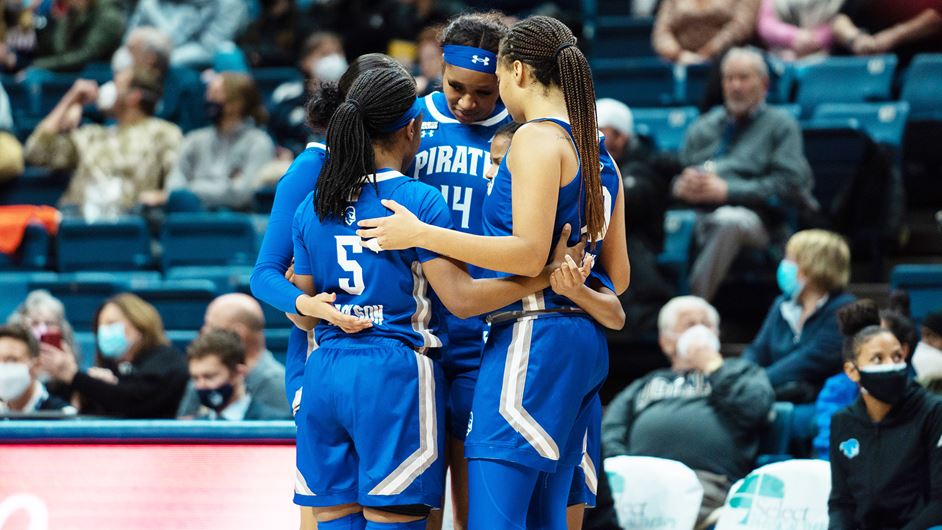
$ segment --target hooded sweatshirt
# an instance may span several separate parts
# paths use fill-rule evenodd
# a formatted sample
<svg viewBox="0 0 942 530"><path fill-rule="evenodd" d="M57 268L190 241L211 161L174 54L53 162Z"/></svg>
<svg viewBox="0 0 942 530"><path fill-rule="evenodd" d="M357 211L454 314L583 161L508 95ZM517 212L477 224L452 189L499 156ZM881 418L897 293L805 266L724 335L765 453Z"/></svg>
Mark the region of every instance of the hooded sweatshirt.
<svg viewBox="0 0 942 530"><path fill-rule="evenodd" d="M830 529L922 530L942 524L942 400L911 382L902 399L881 422L875 423L869 418L862 396L846 408L836 413L832 419L830 452L832 489L829 501Z"/></svg>

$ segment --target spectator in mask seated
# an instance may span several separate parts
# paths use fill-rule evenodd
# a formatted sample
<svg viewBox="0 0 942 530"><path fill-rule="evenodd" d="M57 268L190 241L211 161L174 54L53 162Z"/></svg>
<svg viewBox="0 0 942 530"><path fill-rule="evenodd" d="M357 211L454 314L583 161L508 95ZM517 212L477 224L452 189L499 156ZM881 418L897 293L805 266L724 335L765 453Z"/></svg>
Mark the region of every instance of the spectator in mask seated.
<svg viewBox="0 0 942 530"><path fill-rule="evenodd" d="M209 83L206 93L206 115L214 125L190 132L184 139L177 162L167 179L164 192L149 197L149 205L166 203L167 211L200 211L208 209L248 210L256 188L256 179L261 167L273 159L275 152L274 144L266 132L259 127L268 118L260 95L251 77L242 73L225 72L214 77Z"/></svg>
<svg viewBox="0 0 942 530"><path fill-rule="evenodd" d="M61 399L50 394L43 383L37 379L39 351L39 345L28 329L14 325L0 326L0 414L15 413L31 413L47 411L56 411L66 414L76 414L76 409Z"/></svg>
<svg viewBox="0 0 942 530"><path fill-rule="evenodd" d="M752 470L762 430L767 426L774 399L772 388L762 370L751 362L741 359L724 359L719 352L719 315L713 307L703 299L691 296L673 298L661 310L658 318L659 344L671 363L671 368L655 371L637 380L616 396L608 406L602 421L602 452L604 458L620 455L649 456L680 461L695 471L704 488L704 496L699 521L721 507L731 484Z"/></svg>
<svg viewBox="0 0 942 530"><path fill-rule="evenodd" d="M902 346L892 332L872 324L872 320L854 309L839 313L841 329L846 338L843 349L844 373L861 388L859 399L832 417L830 448L832 487L829 502L830 529L889 529L922 530L942 524L942 400L911 381Z"/></svg>
<svg viewBox="0 0 942 530"><path fill-rule="evenodd" d="M912 358L912 365L916 373L917 381L935 394L942 394L942 307L924 317L921 326L921 339L916 346Z"/></svg>
<svg viewBox="0 0 942 530"><path fill-rule="evenodd" d="M274 409L253 398L246 388L245 380L248 369L245 363L245 349L240 339L234 332L222 330L211 330L201 335L187 349L187 360L191 381L199 399L201 405L194 419L226 420L231 421L291 419L291 415L282 410Z"/></svg>
<svg viewBox="0 0 942 530"><path fill-rule="evenodd" d="M108 299L100 308L94 318L97 350L95 366L85 370L79 369L74 356L45 350L40 357L41 366L56 380L69 385L78 395L81 404L80 413L125 418L173 418L187 382L188 376L186 364L180 353L173 349L165 335L162 320L154 307L135 295L124 293Z"/></svg>

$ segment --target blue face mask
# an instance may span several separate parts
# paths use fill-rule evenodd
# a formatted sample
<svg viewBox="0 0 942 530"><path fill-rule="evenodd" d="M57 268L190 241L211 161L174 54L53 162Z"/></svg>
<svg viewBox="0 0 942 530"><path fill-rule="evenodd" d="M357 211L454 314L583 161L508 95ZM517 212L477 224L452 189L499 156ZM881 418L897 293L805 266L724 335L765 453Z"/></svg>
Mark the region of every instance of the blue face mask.
<svg viewBox="0 0 942 530"><path fill-rule="evenodd" d="M799 294L803 287L802 283L798 278L798 265L792 261L786 259L781 261L778 267L776 277L778 286L784 295L788 298L794 298Z"/></svg>
<svg viewBox="0 0 942 530"><path fill-rule="evenodd" d="M97 336L97 341L99 350L104 357L112 359L120 358L128 349L128 341L125 332L125 328L123 322L115 322L115 323L99 326Z"/></svg>

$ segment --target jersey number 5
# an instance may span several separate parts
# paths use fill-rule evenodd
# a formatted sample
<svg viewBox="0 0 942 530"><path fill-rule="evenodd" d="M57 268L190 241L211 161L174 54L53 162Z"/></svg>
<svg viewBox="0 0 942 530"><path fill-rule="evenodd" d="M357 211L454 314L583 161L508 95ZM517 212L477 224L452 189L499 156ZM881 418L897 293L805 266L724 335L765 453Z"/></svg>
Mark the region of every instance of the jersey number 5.
<svg viewBox="0 0 942 530"><path fill-rule="evenodd" d="M365 288L362 269L358 262L354 259L348 258L348 246L353 254L361 254L363 250L361 245L359 236L335 236L338 264L343 270L352 274L352 278L339 278L339 287L349 294L354 295L358 295L362 294Z"/></svg>

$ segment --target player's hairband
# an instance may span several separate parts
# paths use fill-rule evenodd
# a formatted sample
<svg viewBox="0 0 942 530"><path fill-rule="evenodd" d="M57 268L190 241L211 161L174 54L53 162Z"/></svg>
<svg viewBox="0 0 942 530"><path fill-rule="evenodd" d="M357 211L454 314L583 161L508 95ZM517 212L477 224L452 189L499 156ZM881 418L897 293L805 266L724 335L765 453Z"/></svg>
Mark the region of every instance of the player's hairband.
<svg viewBox="0 0 942 530"><path fill-rule="evenodd" d="M399 118L394 122L380 131L383 132L392 132L401 129L407 125L421 113L421 107L418 97L409 109Z"/></svg>
<svg viewBox="0 0 942 530"><path fill-rule="evenodd" d="M443 58L446 63L459 67L490 74L495 74L497 65L497 55L492 52L482 49L474 47L455 45L445 45L443 48Z"/></svg>

